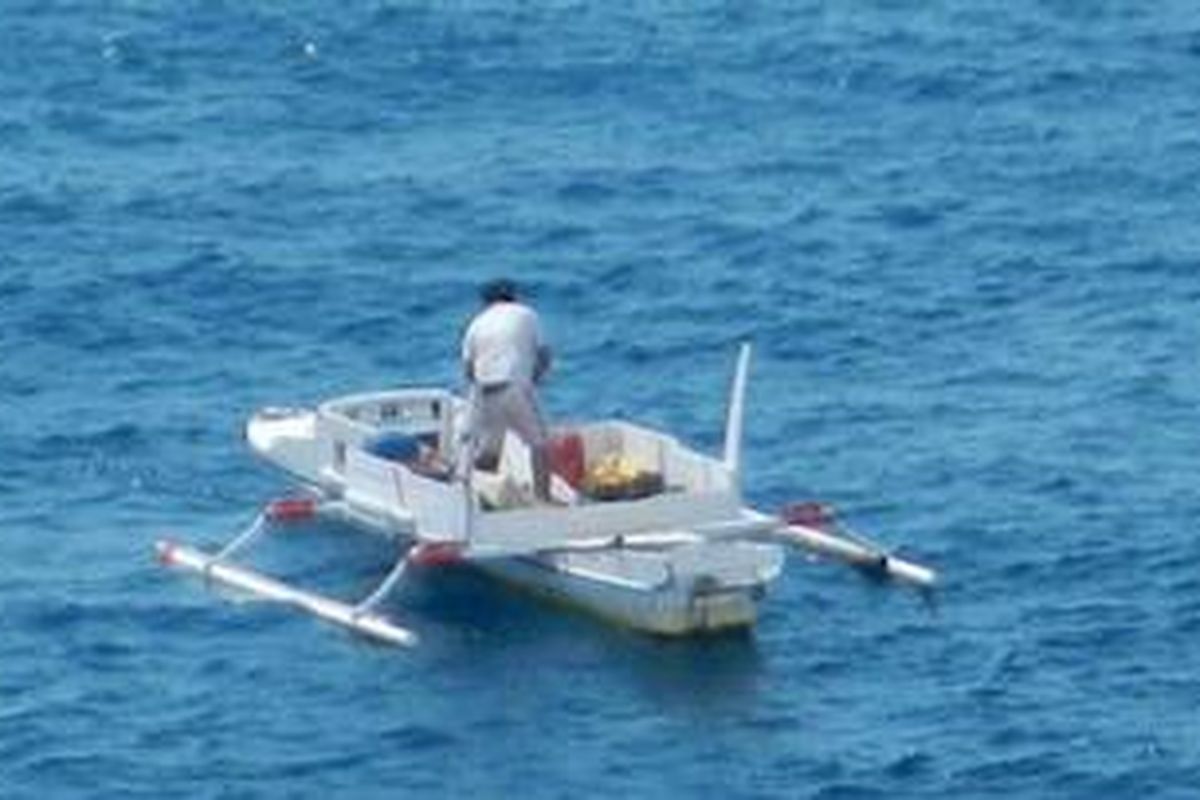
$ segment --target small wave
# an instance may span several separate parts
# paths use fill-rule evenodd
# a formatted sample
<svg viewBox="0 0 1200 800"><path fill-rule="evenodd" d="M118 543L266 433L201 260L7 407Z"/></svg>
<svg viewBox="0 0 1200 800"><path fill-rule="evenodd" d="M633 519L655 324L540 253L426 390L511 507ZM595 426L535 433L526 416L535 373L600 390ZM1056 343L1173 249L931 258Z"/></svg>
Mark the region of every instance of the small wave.
<svg viewBox="0 0 1200 800"><path fill-rule="evenodd" d="M846 782L842 780L835 780L826 785L820 787L811 795L814 800L882 800L893 796L886 789L876 784Z"/></svg>
<svg viewBox="0 0 1200 800"><path fill-rule="evenodd" d="M446 730L418 724L407 724L396 728L380 732L379 739L386 745L396 747L407 752L422 752L446 750L455 747L460 743L458 737Z"/></svg>
<svg viewBox="0 0 1200 800"><path fill-rule="evenodd" d="M68 192L54 194L16 189L9 189L0 194L0 216L5 217L7 222L19 222L29 225L56 226L68 224L77 219L81 211L82 200Z"/></svg>
<svg viewBox="0 0 1200 800"><path fill-rule="evenodd" d="M593 205L612 200L618 193L616 189L605 181L598 179L577 178L566 183L557 190L557 196L565 202Z"/></svg>
<svg viewBox="0 0 1200 800"><path fill-rule="evenodd" d="M908 752L898 757L884 767L885 773L895 779L907 780L919 776L928 775L933 771L936 761L932 754L924 751L917 750Z"/></svg>
<svg viewBox="0 0 1200 800"><path fill-rule="evenodd" d="M880 208L877 212L879 219L889 226L901 229L916 229L930 227L941 221L943 215L941 210L930 205L904 204L890 204Z"/></svg>
<svg viewBox="0 0 1200 800"><path fill-rule="evenodd" d="M37 442L36 451L49 454L56 458L68 455L107 453L124 455L144 448L148 443L145 430L134 423L118 423L90 432L56 433L41 437Z"/></svg>

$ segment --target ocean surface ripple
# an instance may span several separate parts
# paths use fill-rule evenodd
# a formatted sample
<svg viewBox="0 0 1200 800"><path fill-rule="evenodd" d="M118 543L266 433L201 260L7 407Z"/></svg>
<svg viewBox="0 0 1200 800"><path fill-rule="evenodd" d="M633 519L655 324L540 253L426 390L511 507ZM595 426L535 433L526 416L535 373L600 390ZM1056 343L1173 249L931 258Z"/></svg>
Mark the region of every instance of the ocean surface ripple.
<svg viewBox="0 0 1200 800"><path fill-rule="evenodd" d="M293 2L8 0L0 27L0 447L0 795L6 797L445 797L1186 798L1200 797L1200 538L1196 537L1200 371L1200 18L1187 2L726 3ZM215 545L287 484L248 456L239 429L253 409L391 385L457 382L456 341L482 279L504 272L530 288L559 357L544 399L554 419L624 416L667 428L698 447L719 446L725 387L737 341L755 341L745 491L762 508L814 497L839 506L855 525L941 568L948 583L934 606L827 565L792 558L751 636L668 643L613 629L466 575L414 582L389 607L424 636L415 653L377 649L266 603L234 602L166 576L152 561L152 543L166 531ZM264 545L263 562L299 580L358 593L386 570L388 548L332 528Z"/></svg>

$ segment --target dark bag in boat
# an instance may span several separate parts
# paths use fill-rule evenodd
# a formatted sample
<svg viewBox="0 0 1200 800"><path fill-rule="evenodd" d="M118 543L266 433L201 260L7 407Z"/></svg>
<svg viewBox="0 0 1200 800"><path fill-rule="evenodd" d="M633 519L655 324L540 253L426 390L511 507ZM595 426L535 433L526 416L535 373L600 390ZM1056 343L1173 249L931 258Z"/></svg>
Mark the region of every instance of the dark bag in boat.
<svg viewBox="0 0 1200 800"><path fill-rule="evenodd" d="M645 471L640 471L628 479L617 482L603 482L593 483L589 488L589 496L597 500L605 501L634 500L641 499L662 493L664 489L664 479L660 473Z"/></svg>

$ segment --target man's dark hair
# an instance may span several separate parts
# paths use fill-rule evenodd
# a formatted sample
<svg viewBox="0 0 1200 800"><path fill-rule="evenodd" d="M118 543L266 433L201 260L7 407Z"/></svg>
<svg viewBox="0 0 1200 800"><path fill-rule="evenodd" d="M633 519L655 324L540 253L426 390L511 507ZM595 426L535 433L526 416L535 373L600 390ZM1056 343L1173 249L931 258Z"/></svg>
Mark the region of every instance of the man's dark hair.
<svg viewBox="0 0 1200 800"><path fill-rule="evenodd" d="M486 304L501 302L515 302L518 297L517 287L513 281L503 278L490 281L483 285L480 291L481 300Z"/></svg>

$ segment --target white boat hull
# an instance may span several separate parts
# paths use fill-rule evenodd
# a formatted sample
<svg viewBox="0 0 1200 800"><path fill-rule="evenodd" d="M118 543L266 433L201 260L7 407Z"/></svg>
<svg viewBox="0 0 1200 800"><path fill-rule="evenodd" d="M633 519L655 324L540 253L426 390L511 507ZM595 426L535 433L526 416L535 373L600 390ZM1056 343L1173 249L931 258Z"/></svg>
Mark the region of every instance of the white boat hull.
<svg viewBox="0 0 1200 800"><path fill-rule="evenodd" d="M783 549L774 543L708 541L697 539L692 545L664 547L607 545L594 551L556 552L472 560L468 566L504 583L631 629L660 635L679 636L749 627L756 622L759 602L783 565ZM359 496L322 456L317 411L269 411L254 417L247 427L247 440L256 453L286 473L341 501L334 506L355 526L383 536L417 539L415 520L401 509L389 508ZM686 541L687 531L678 532Z"/></svg>
<svg viewBox="0 0 1200 800"><path fill-rule="evenodd" d="M611 564L589 563L545 556L508 558L474 565L477 569L498 580L547 599L632 629L665 636L679 636L749 627L756 622L759 601L765 592L765 585L745 586L635 585L626 581L620 568Z"/></svg>

